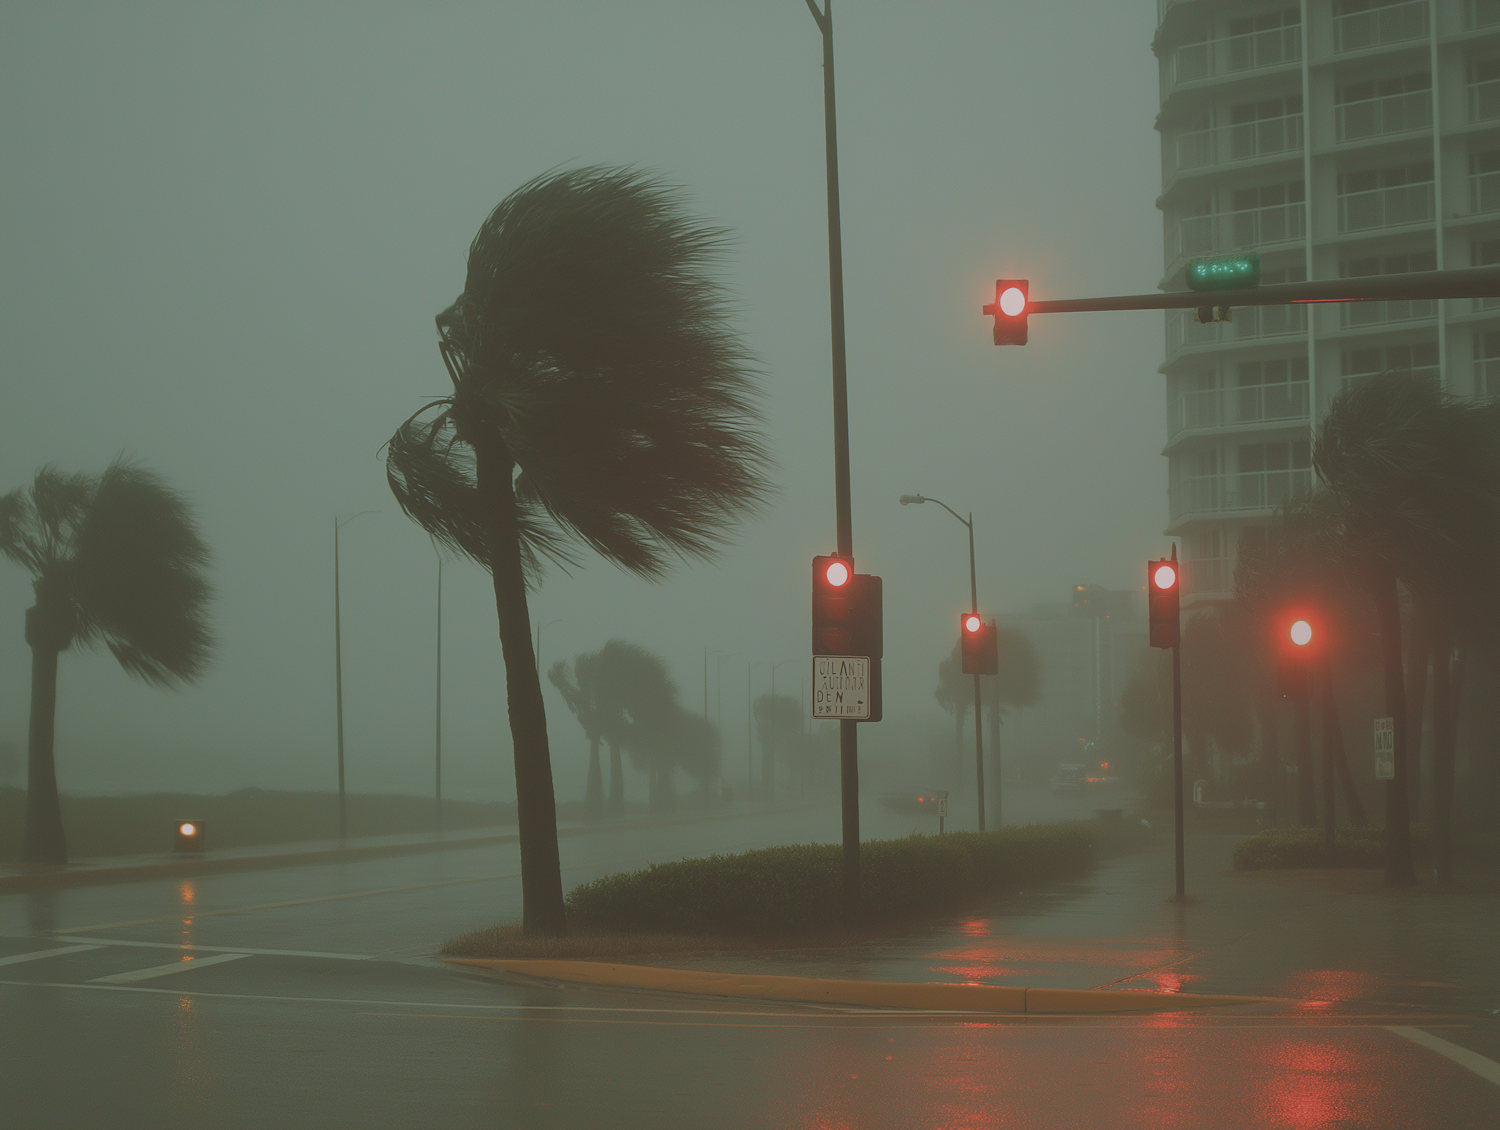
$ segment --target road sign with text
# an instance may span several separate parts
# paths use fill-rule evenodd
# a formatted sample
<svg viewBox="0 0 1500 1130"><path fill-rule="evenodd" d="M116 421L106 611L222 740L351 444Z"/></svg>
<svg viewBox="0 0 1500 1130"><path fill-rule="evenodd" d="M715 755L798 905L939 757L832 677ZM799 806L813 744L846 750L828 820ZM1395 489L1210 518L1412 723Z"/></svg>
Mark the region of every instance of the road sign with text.
<svg viewBox="0 0 1500 1130"><path fill-rule="evenodd" d="M878 694L873 686L871 675L872 662L870 657L814 655L812 667L812 718L869 721L879 719Z"/></svg>
<svg viewBox="0 0 1500 1130"><path fill-rule="evenodd" d="M1394 740L1394 721L1392 717L1374 718L1374 756L1375 778L1379 780L1393 780L1395 775Z"/></svg>

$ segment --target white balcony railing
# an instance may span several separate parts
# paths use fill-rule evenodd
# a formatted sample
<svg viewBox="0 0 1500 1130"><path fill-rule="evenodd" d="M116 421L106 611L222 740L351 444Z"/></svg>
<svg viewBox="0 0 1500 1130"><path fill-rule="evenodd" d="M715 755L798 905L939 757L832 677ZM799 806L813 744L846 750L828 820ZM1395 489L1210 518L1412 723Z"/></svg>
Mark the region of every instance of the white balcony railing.
<svg viewBox="0 0 1500 1130"><path fill-rule="evenodd" d="M1305 206L1301 202L1189 218L1179 221L1176 230L1176 246L1169 249L1169 258L1259 247L1264 245L1303 239L1305 232Z"/></svg>
<svg viewBox="0 0 1500 1130"><path fill-rule="evenodd" d="M1470 211L1475 214L1500 211L1500 171L1470 175Z"/></svg>
<svg viewBox="0 0 1500 1130"><path fill-rule="evenodd" d="M1437 300L1401 300L1397 301L1366 301L1341 303L1341 324L1345 329L1399 322L1435 318L1437 314Z"/></svg>
<svg viewBox="0 0 1500 1130"><path fill-rule="evenodd" d="M1434 218L1434 190L1431 181L1340 195L1338 199L1339 232L1353 232L1430 221Z"/></svg>
<svg viewBox="0 0 1500 1130"><path fill-rule="evenodd" d="M1436 383L1440 381L1440 366L1423 366L1401 371L1403 375L1419 380L1428 380ZM1383 374L1375 372L1343 375L1341 382L1341 391L1348 391L1358 387L1367 381Z"/></svg>
<svg viewBox="0 0 1500 1130"><path fill-rule="evenodd" d="M1303 143L1303 115L1299 113L1259 121L1234 124L1179 134L1169 151L1175 163L1165 171L1168 176L1179 170L1198 168L1299 150Z"/></svg>
<svg viewBox="0 0 1500 1130"><path fill-rule="evenodd" d="M1275 421L1308 419L1309 383L1303 381L1194 391L1180 395L1168 405L1168 437L1189 429L1240 425Z"/></svg>
<svg viewBox="0 0 1500 1130"><path fill-rule="evenodd" d="M1228 344L1246 339L1306 333L1306 307L1302 305L1290 306L1243 307L1234 309L1232 322L1198 324L1192 310L1167 311L1166 326L1166 352L1169 357L1185 346Z"/></svg>
<svg viewBox="0 0 1500 1130"><path fill-rule="evenodd" d="M1493 25L1500 22L1500 0L1466 0L1466 15L1465 26L1469 28L1475 28Z"/></svg>
<svg viewBox="0 0 1500 1130"><path fill-rule="evenodd" d="M1192 514L1218 513L1273 508L1284 504L1295 497L1309 493L1311 488L1311 471L1305 469L1185 477L1169 485L1169 514L1173 521Z"/></svg>
<svg viewBox="0 0 1500 1130"><path fill-rule="evenodd" d="M1500 117L1500 78L1470 84L1466 86L1468 118L1471 122L1486 121Z"/></svg>
<svg viewBox="0 0 1500 1130"><path fill-rule="evenodd" d="M1302 51L1301 26L1293 25L1178 46L1168 57L1165 78L1166 93L1178 84L1230 73L1237 73L1301 61Z"/></svg>
<svg viewBox="0 0 1500 1130"><path fill-rule="evenodd" d="M1336 17L1333 21L1335 52L1348 52L1425 37L1428 33L1428 0L1408 0L1408 2L1384 6Z"/></svg>
<svg viewBox="0 0 1500 1130"><path fill-rule="evenodd" d="M1482 312L1491 310L1500 309L1500 298L1492 297L1487 298L1475 298L1471 300L1473 312Z"/></svg>
<svg viewBox="0 0 1500 1130"><path fill-rule="evenodd" d="M1337 141L1344 142L1430 128L1432 119L1432 102L1430 89L1340 104L1336 108Z"/></svg>

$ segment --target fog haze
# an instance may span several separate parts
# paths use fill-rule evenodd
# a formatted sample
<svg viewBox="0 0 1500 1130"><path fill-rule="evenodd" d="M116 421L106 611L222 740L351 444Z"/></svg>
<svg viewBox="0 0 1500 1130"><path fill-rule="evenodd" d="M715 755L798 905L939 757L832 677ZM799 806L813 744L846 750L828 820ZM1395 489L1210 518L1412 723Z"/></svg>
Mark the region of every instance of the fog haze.
<svg viewBox="0 0 1500 1130"><path fill-rule="evenodd" d="M821 59L818 31L801 0L753 4L8 4L0 14L0 493L26 485L42 463L96 473L123 451L189 495L213 554L218 661L200 685L169 693L131 681L105 651L63 654L56 753L64 792L334 787L332 519L368 510L342 532L346 747L350 790L424 792L431 788L435 557L427 536L399 512L385 484L381 445L404 418L448 389L432 320L462 290L466 247L489 209L546 169L589 164L640 165L685 188L695 213L734 232L724 274L764 377L766 428L778 493L714 563L687 563L657 586L591 558L570 575L554 571L530 600L545 666L620 636L663 654L690 710L703 708L702 649L723 649L721 707L711 663L710 717L723 716L726 771L744 773L746 661L786 660L776 686L795 694L807 678L809 558L834 548ZM969 594L964 529L936 507L899 507L898 495L922 491L976 517L980 605L1002 613L1064 598L1073 582L1136 587L1143 559L1166 550L1160 316L1148 313L1034 316L1027 348L995 349L980 309L998 276L1029 278L1036 298L1151 291L1160 260L1153 7L1144 0L912 5L841 0L836 22L856 562L885 580L885 724L862 728L864 748L896 756L921 719L942 720L931 691ZM444 792L479 798L514 797L493 595L480 568L457 560L444 569ZM0 562L0 738L24 747L30 663L22 632L30 577ZM546 688L558 796L582 797L585 740L559 698Z"/></svg>

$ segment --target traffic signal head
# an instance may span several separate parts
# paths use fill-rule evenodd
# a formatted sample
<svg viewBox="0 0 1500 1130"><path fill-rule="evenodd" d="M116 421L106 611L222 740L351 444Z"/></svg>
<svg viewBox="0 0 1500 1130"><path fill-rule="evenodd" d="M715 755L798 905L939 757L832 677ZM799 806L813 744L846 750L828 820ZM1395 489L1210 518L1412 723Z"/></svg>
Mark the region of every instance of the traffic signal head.
<svg viewBox="0 0 1500 1130"><path fill-rule="evenodd" d="M997 632L994 623L985 623L979 614L969 613L960 617L960 645L961 671L965 674L994 675L998 672Z"/></svg>
<svg viewBox="0 0 1500 1130"><path fill-rule="evenodd" d="M982 313L994 317L993 341L995 345L1025 345L1027 341L1027 320L1029 304L1029 280L996 280L995 303L982 306Z"/></svg>
<svg viewBox="0 0 1500 1130"><path fill-rule="evenodd" d="M814 655L847 656L865 656L875 661L883 655L882 581L879 577L854 573L852 560L837 556L820 556L813 559L812 649Z"/></svg>
<svg viewBox="0 0 1500 1130"><path fill-rule="evenodd" d="M1312 686L1312 660L1326 642L1314 616L1300 612L1286 612L1278 617L1275 629L1278 687L1283 697L1301 698L1310 694Z"/></svg>
<svg viewBox="0 0 1500 1130"><path fill-rule="evenodd" d="M1188 288L1196 291L1245 288L1259 285L1261 276L1260 258L1256 251L1193 258L1187 265L1185 275Z"/></svg>
<svg viewBox="0 0 1500 1130"><path fill-rule="evenodd" d="M1180 597L1181 577L1174 546L1172 558L1148 561L1147 580L1150 646L1158 648L1176 647L1180 639Z"/></svg>

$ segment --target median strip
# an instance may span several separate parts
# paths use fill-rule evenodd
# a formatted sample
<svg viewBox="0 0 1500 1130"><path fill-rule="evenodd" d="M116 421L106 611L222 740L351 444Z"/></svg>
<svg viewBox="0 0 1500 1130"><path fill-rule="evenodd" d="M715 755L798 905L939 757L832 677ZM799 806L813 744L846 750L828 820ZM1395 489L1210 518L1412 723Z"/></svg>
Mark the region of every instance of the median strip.
<svg viewBox="0 0 1500 1130"><path fill-rule="evenodd" d="M545 979L604 986L786 1001L946 1011L1032 1013L1080 1013L1138 1011L1177 1011L1188 1008L1264 1002L1273 999L1262 997L1114 990L1078 990L947 983L911 983L860 981L717 972L583 961L444 958L446 962Z"/></svg>

